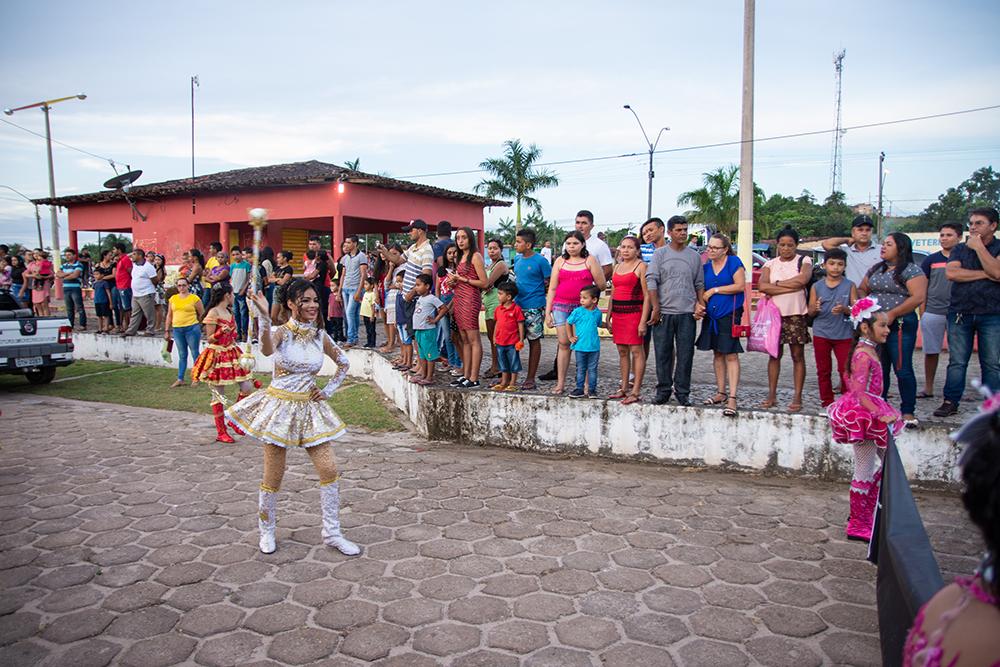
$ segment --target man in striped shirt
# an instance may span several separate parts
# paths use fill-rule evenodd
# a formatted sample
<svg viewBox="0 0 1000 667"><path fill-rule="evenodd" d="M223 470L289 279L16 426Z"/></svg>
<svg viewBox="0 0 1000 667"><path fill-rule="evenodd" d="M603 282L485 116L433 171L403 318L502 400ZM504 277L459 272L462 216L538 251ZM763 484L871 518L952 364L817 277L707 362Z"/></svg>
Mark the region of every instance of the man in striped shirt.
<svg viewBox="0 0 1000 667"><path fill-rule="evenodd" d="M417 295L414 289L417 276L422 273L432 275L434 260L433 247L427 237L428 226L424 220L414 219L403 231L408 232L413 243L406 251L395 257L389 254L387 249L380 244L378 250L384 261L391 262L402 267L404 272L403 289L397 299L397 324L404 324L411 337L413 332L412 319Z"/></svg>

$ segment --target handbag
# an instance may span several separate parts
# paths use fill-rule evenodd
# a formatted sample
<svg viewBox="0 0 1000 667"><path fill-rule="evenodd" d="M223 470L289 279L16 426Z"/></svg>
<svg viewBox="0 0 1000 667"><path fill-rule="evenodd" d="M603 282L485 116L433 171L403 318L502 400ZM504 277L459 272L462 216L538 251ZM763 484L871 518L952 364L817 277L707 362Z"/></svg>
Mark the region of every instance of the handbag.
<svg viewBox="0 0 1000 667"><path fill-rule="evenodd" d="M750 290L746 287L745 302L740 323L733 322L731 326L731 337L735 339L738 338L748 338L750 334L751 328L749 313L749 306L751 302ZM735 312L736 306L736 295L733 295L733 312Z"/></svg>

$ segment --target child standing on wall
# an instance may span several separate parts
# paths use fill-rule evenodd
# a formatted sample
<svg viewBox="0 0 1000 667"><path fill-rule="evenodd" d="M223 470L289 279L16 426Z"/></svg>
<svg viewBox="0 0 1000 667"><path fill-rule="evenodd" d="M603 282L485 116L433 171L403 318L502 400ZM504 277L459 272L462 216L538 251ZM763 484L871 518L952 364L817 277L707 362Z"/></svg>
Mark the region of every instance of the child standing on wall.
<svg viewBox="0 0 1000 667"><path fill-rule="evenodd" d="M877 346L885 343L889 333L889 326L886 314L873 297L865 297L856 302L851 309L850 319L859 337L848 366L847 392L827 408L832 430L834 442L854 446L854 472L850 489L850 516L844 531L848 539L870 541L873 527L873 519L881 476L880 464L891 431L894 436L902 430L901 414L881 398L883 376Z"/></svg>
<svg viewBox="0 0 1000 667"><path fill-rule="evenodd" d="M569 394L570 398L579 398L588 397L597 399L597 371L600 354L600 342L598 330L602 322L603 315L598 306L601 290L595 284L583 288L580 293L580 306L574 309L567 320L569 338L572 350L576 351L576 388ZM583 391L586 381L588 392Z"/></svg>
<svg viewBox="0 0 1000 667"><path fill-rule="evenodd" d="M400 346L400 355L392 368L406 373L411 368L412 364L413 339L406 326L403 283L404 279L404 271L399 271L396 275L395 283L396 301L395 313L397 325L397 330Z"/></svg>
<svg viewBox="0 0 1000 667"><path fill-rule="evenodd" d="M376 287L374 278L369 277L364 279L364 293L359 311L366 331L366 340L365 347L370 348L374 348L376 343L376 330L375 307Z"/></svg>
<svg viewBox="0 0 1000 667"><path fill-rule="evenodd" d="M853 330L849 319L850 307L858 299L855 284L845 278L847 253L838 247L826 252L824 264L826 277L811 286L809 298L809 316L813 318L813 342L821 404L825 408L834 402L834 393L831 381L831 353L835 356L842 394L845 389L848 362L853 341Z"/></svg>
<svg viewBox="0 0 1000 667"><path fill-rule="evenodd" d="M501 375L500 381L490 388L495 391L518 391L517 377L522 368L519 352L523 347L526 336L525 317L523 311L514 301L518 293L517 285L510 281L501 283L496 287L498 304L494 314L495 321L494 340L497 349L498 365Z"/></svg>
<svg viewBox="0 0 1000 667"><path fill-rule="evenodd" d="M410 378L410 382L424 386L434 384L433 375L436 361L439 355L439 350L437 344L437 323L445 314L448 308L432 292L433 281L430 275L421 274L416 277L415 287L417 298L413 319L413 326L419 352L419 363L417 375Z"/></svg>

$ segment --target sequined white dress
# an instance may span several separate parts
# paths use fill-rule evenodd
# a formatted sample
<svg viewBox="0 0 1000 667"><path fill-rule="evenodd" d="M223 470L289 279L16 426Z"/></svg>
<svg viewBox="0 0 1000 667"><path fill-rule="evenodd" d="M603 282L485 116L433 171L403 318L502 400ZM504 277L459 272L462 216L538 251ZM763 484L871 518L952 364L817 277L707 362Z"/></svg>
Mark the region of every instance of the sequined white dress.
<svg viewBox="0 0 1000 667"><path fill-rule="evenodd" d="M309 398L316 387L315 379L324 362L324 342L329 341L336 353L337 371L321 392L328 399L345 379L349 365L348 357L323 330L314 326L291 320L282 326L272 328L272 338L277 346L272 356L274 367L272 381L267 388L259 390L228 408L225 413L227 420L235 424L248 435L267 443L283 447L311 447L337 439L346 432L345 424L326 401L314 401Z"/></svg>

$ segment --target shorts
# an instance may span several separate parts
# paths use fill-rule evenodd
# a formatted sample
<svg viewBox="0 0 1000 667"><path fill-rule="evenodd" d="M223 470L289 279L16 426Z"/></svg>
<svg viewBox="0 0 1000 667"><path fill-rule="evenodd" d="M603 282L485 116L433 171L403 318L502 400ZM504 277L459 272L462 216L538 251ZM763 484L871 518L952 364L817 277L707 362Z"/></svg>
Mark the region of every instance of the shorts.
<svg viewBox="0 0 1000 667"><path fill-rule="evenodd" d="M808 320L806 315L788 315L781 317L781 325L780 344L808 344L811 340L808 328Z"/></svg>
<svg viewBox="0 0 1000 667"><path fill-rule="evenodd" d="M482 301L483 307L485 314L485 320L495 319L495 311L498 306L499 308L499 299L497 290L494 288L487 291L483 292Z"/></svg>
<svg viewBox="0 0 1000 667"><path fill-rule="evenodd" d="M384 310L385 314L385 321L387 325L394 326L396 325L396 308L395 304L387 304Z"/></svg>
<svg viewBox="0 0 1000 667"><path fill-rule="evenodd" d="M943 343L947 327L947 315L928 313L923 313L920 318L920 329L922 336L922 348L924 354L940 354L943 348Z"/></svg>
<svg viewBox="0 0 1000 667"><path fill-rule="evenodd" d="M396 327L400 337L401 345L412 345L413 340L406 327L404 324L397 324Z"/></svg>
<svg viewBox="0 0 1000 667"><path fill-rule="evenodd" d="M526 335L527 340L540 340L544 335L544 308L535 308L523 310Z"/></svg>
<svg viewBox="0 0 1000 667"><path fill-rule="evenodd" d="M438 359L440 355L437 342L437 328L425 329L416 330L415 333L419 350L419 358L428 361L433 361Z"/></svg>
<svg viewBox="0 0 1000 667"><path fill-rule="evenodd" d="M497 359L499 370L503 373L518 373L522 371L522 367L519 354L514 345L497 346Z"/></svg>
<svg viewBox="0 0 1000 667"><path fill-rule="evenodd" d="M552 313L553 320L556 327L565 326L571 313L562 311L553 308Z"/></svg>
<svg viewBox="0 0 1000 667"><path fill-rule="evenodd" d="M130 311L132 304L132 289L130 288L118 289L119 303L120 309L124 311Z"/></svg>
<svg viewBox="0 0 1000 667"><path fill-rule="evenodd" d="M413 317L416 305L416 299L408 302L404 300L404 304L403 313L401 314L397 311L397 324L405 327L408 332L408 336L412 341L412 336L414 331L413 326Z"/></svg>
<svg viewBox="0 0 1000 667"><path fill-rule="evenodd" d="M96 317L112 318L112 311L111 307L109 303L95 303L94 305Z"/></svg>

